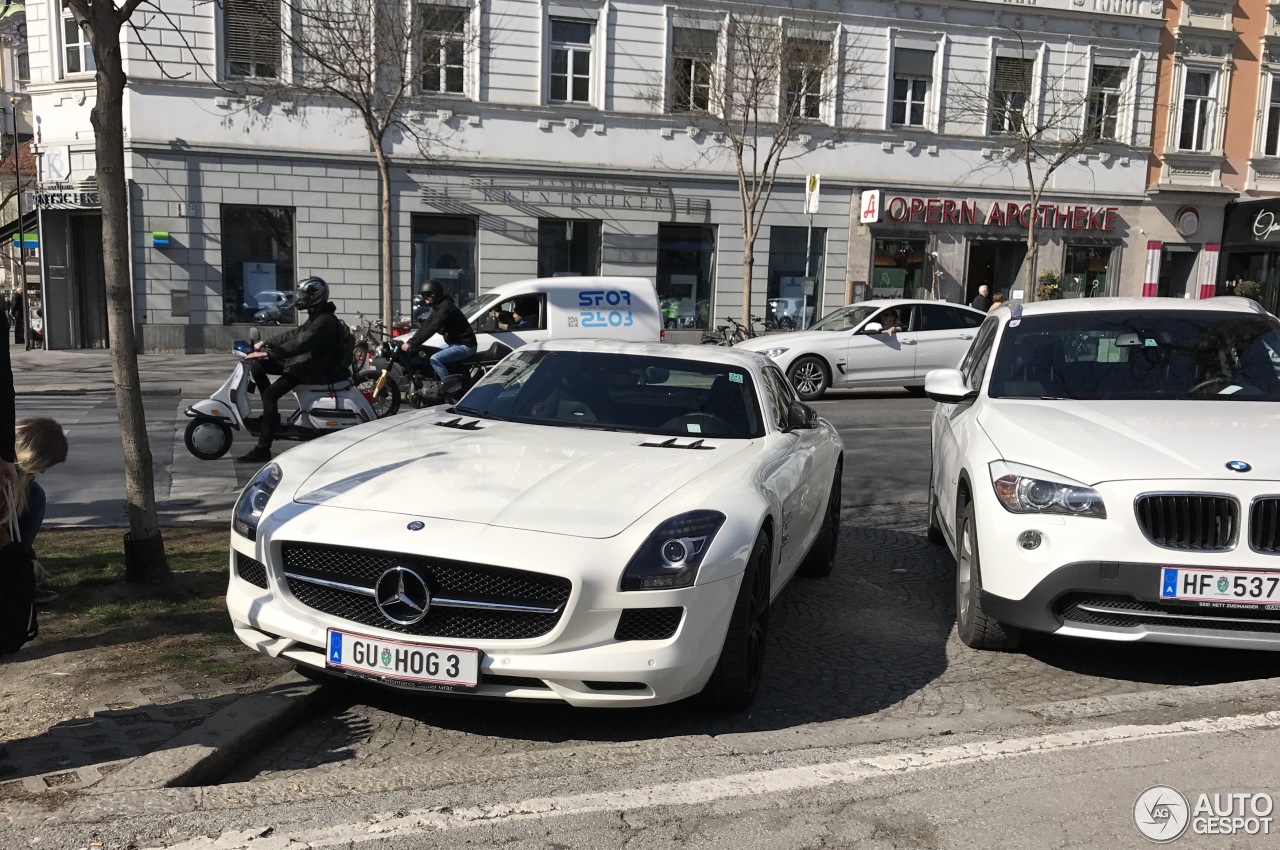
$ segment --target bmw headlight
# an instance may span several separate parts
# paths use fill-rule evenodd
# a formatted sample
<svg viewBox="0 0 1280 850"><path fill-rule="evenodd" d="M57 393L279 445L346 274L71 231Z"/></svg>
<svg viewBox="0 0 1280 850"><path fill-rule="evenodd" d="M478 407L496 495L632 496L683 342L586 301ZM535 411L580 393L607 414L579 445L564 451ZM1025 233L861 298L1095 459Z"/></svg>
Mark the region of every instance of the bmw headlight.
<svg viewBox="0 0 1280 850"><path fill-rule="evenodd" d="M233 531L251 540L256 539L256 531L266 506L282 478L282 470L276 463L270 463L257 473L242 492L237 501L233 513Z"/></svg>
<svg viewBox="0 0 1280 850"><path fill-rule="evenodd" d="M785 347L775 347L761 351L766 356L772 358L777 358L789 350Z"/></svg>
<svg viewBox="0 0 1280 850"><path fill-rule="evenodd" d="M1023 514L1057 514L1106 518L1106 510L1100 495L1096 490L1071 479L1032 467L1000 461L990 464L991 477L996 496L1008 512Z"/></svg>
<svg viewBox="0 0 1280 850"><path fill-rule="evenodd" d="M619 590L626 591L678 588L692 585L704 556L716 534L726 519L725 515L716 511L698 510L676 516L661 524L646 540L628 564L622 576Z"/></svg>

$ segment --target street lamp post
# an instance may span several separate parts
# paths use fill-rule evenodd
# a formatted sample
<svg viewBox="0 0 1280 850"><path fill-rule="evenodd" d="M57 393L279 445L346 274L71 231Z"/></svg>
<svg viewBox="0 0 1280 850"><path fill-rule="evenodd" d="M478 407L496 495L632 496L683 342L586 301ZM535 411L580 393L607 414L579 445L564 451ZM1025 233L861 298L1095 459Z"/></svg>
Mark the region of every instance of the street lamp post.
<svg viewBox="0 0 1280 850"><path fill-rule="evenodd" d="M29 319L30 315L26 260L25 255L25 231L23 219L21 174L19 153L20 147L18 136L18 105L21 99L15 96L10 98L13 133L13 149L17 211L18 241L18 258L20 269L22 308L22 316L15 319L23 322L25 347L29 351L32 347L32 338Z"/></svg>

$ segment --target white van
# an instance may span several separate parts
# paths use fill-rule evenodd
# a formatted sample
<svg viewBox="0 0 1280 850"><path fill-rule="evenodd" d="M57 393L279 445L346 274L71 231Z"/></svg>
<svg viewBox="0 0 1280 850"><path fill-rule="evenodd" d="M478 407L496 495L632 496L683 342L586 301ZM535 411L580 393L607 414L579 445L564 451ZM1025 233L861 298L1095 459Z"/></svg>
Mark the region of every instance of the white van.
<svg viewBox="0 0 1280 850"><path fill-rule="evenodd" d="M553 338L603 338L634 341L661 341L662 322L654 284L649 279L632 277L558 277L522 280L500 285L484 293L461 307L477 335L477 353L503 354L532 342ZM443 339L437 334L425 342L425 346L437 348L443 345Z"/></svg>

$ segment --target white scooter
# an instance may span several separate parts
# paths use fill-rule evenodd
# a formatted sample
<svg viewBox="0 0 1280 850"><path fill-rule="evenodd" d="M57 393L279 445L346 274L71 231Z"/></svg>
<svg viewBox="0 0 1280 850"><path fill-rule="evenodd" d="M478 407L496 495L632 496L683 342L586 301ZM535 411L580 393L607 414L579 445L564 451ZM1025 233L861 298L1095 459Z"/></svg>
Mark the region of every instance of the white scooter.
<svg viewBox="0 0 1280 850"><path fill-rule="evenodd" d="M261 417L251 417L249 399L251 380L244 358L254 350L251 341L238 340L233 343L233 350L239 359L229 378L213 395L190 406L185 413L192 418L185 431L185 445L192 455L203 460L215 460L226 454L233 443L233 431L245 431L256 438L261 429ZM377 419L376 414L367 396L353 384L347 369L344 376L337 375L332 383L299 385L292 391L299 408L276 428L276 439L307 440ZM257 341L257 328L251 330L251 336Z"/></svg>

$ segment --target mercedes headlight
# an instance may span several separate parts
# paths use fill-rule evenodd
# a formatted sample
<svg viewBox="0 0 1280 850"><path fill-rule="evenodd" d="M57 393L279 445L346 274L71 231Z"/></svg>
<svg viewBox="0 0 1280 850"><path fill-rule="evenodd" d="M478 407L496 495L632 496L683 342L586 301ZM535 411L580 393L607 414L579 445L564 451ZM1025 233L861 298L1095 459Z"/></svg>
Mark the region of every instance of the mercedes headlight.
<svg viewBox="0 0 1280 850"><path fill-rule="evenodd" d="M646 540L626 566L620 584L620 591L679 588L693 585L698 569L712 541L726 519L725 515L716 511L698 510L676 516L661 524Z"/></svg>
<svg viewBox="0 0 1280 850"><path fill-rule="evenodd" d="M785 347L775 347L761 351L766 356L772 358L777 358L789 350Z"/></svg>
<svg viewBox="0 0 1280 850"><path fill-rule="evenodd" d="M1099 493L1095 490L1069 478L1029 466L999 461L990 464L991 477L996 496L1008 512L1023 514L1055 514L1106 518L1105 507Z"/></svg>
<svg viewBox="0 0 1280 850"><path fill-rule="evenodd" d="M256 531L266 506L282 478L282 471L278 464L272 463L262 468L253 478L242 492L237 501L233 513L233 531L251 540L256 539Z"/></svg>

